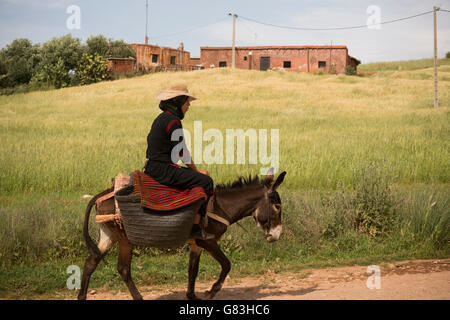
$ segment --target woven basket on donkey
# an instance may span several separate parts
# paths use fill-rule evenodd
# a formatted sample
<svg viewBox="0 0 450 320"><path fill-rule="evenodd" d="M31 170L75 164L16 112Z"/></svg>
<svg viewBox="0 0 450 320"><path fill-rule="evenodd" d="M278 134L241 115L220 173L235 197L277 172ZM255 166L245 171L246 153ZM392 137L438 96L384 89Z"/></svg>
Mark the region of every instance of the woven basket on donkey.
<svg viewBox="0 0 450 320"><path fill-rule="evenodd" d="M191 205L180 209L169 211L159 212L140 207L141 197L133 195L133 186L129 185L119 190L115 193L115 197L118 203L121 213L123 223L127 237L132 244L162 248L174 248L182 246L189 237L193 225L194 217L200 206L202 201L197 201Z"/></svg>

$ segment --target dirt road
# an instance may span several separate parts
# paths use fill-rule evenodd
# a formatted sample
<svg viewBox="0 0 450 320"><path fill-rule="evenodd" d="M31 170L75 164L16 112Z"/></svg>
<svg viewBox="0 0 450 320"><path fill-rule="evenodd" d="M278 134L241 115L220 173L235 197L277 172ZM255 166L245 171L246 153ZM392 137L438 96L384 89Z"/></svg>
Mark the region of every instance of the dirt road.
<svg viewBox="0 0 450 320"><path fill-rule="evenodd" d="M429 299L450 300L450 259L445 260L418 260L379 265L379 278L377 283L377 267L373 268L368 274L368 266L357 266L321 269L304 270L298 273L289 273L277 274L270 272L260 277L249 277L238 279L227 278L223 288L214 299L240 300L285 299L374 299ZM185 299L185 286L181 287L162 288L139 287L144 299L173 299L177 300ZM122 292L114 293L91 290L87 299L131 299L129 292ZM209 289L212 283L198 282L196 288L197 296L202 297L205 290Z"/></svg>

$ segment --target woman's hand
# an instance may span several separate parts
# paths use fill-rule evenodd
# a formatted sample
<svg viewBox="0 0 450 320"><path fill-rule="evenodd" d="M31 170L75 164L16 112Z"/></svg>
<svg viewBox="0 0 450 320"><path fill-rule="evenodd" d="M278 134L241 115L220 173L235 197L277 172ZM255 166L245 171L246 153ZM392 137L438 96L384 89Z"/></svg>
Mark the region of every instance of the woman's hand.
<svg viewBox="0 0 450 320"><path fill-rule="evenodd" d="M208 171L203 169L201 169L197 170L197 171L208 176L210 176L209 172Z"/></svg>
<svg viewBox="0 0 450 320"><path fill-rule="evenodd" d="M189 169L206 175L209 176L210 176L209 172L207 170L201 169L197 169L196 165L191 161L191 163L185 165L189 168Z"/></svg>

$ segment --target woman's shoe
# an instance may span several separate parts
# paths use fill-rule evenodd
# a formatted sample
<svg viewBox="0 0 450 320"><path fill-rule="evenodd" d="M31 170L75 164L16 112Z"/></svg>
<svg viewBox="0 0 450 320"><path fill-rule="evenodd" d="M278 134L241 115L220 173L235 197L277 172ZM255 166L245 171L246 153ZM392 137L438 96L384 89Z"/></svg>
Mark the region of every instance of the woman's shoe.
<svg viewBox="0 0 450 320"><path fill-rule="evenodd" d="M215 235L208 233L197 224L194 224L192 229L191 231L190 238L204 240L210 240L215 239Z"/></svg>

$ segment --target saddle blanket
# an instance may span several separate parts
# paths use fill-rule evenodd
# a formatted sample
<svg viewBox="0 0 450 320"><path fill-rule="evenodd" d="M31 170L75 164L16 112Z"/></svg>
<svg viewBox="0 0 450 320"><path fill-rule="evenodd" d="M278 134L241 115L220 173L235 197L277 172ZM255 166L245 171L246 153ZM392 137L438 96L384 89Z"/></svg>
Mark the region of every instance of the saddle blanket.
<svg viewBox="0 0 450 320"><path fill-rule="evenodd" d="M177 188L161 184L148 175L140 171L137 170L132 173L133 178L132 182L134 187L133 195L141 196L141 207L159 211L168 211L178 209L189 205L200 199L207 201L207 195L202 187L195 187L191 189L182 190Z"/></svg>

